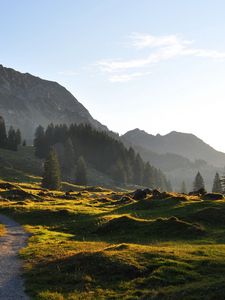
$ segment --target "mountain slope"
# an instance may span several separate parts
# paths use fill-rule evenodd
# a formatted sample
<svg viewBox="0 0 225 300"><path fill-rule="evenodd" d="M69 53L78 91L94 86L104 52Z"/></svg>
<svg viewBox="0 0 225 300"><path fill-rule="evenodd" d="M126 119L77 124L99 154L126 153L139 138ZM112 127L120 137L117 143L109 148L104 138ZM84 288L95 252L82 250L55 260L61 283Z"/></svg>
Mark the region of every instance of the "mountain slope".
<svg viewBox="0 0 225 300"><path fill-rule="evenodd" d="M101 130L107 130L107 127L103 125L92 117L86 108L68 91L58 83L41 79L27 73L24 74L9 68L6 68L0 65L0 113L4 118L7 126L11 125L21 129L23 135L28 139L33 139L33 135L36 128L39 124L46 126L51 122L55 124L64 123L68 124L75 123L89 123L94 127Z"/></svg>
<svg viewBox="0 0 225 300"><path fill-rule="evenodd" d="M163 136L159 134L155 136L138 129L134 129L124 134L121 138L125 143L129 143L132 145L140 146L145 149L161 154L172 153L180 155L193 161L201 159L212 165L219 167L223 167L225 164L225 153L220 152L216 150L194 135L192 134L177 132L174 131L168 134Z"/></svg>

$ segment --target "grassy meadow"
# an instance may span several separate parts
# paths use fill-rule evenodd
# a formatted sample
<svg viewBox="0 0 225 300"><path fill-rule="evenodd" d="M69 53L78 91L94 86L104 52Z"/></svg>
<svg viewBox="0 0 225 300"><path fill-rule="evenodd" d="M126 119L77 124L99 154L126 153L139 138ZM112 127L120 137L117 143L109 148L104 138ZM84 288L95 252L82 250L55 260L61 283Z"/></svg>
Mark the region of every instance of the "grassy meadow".
<svg viewBox="0 0 225 300"><path fill-rule="evenodd" d="M64 192L43 190L37 183L10 184L0 183L0 212L5 214L20 222L31 235L27 247L21 251L21 255L24 260L25 266L26 289L33 299L47 300L104 299L224 299L225 285L225 200L203 200L198 197L173 194L164 199L154 199L150 197L144 200L136 201L131 198L127 192L117 192L100 188L73 186L73 192L65 194Z"/></svg>
<svg viewBox="0 0 225 300"><path fill-rule="evenodd" d="M0 224L0 237L4 235L6 231L5 228L5 226L3 224Z"/></svg>

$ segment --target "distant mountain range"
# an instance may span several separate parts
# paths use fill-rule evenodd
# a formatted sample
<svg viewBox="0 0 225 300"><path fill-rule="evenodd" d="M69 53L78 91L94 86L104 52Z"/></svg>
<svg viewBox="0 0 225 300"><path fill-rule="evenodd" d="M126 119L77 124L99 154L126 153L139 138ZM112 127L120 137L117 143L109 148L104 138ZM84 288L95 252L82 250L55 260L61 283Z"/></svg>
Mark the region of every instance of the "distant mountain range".
<svg viewBox="0 0 225 300"><path fill-rule="evenodd" d="M178 190L182 180L186 181L190 189L195 173L199 170L203 173L208 190L211 188L214 173L218 171L222 173L225 166L225 153L216 150L194 135L192 134L178 132L174 131L165 135L152 135L140 129L134 129L121 136L121 140L128 146L132 146L135 150L139 152L145 161L150 161L153 165L162 169L171 179L173 186Z"/></svg>
<svg viewBox="0 0 225 300"><path fill-rule="evenodd" d="M45 80L27 73L21 73L10 68L6 68L0 65L0 114L4 117L7 127L11 125L16 128L20 128L24 137L31 142L33 139L35 129L39 125L46 126L51 123L58 124L87 123L99 130L106 131L110 135L117 139L121 139L126 146L131 146L140 153L143 159L150 162L154 166L164 171L171 181L174 188L178 191L182 181L185 180L190 190L193 179L197 171L201 171L205 179L207 188L210 189L214 175L218 170L221 174L225 165L225 154L214 149L196 136L192 134L182 133L174 131L166 135L152 135L140 129L136 129L129 131L121 137L111 131L105 126L93 118L86 108L68 91L62 86L55 82Z"/></svg>
<svg viewBox="0 0 225 300"><path fill-rule="evenodd" d="M56 82L48 81L34 76L28 73L23 74L10 68L6 68L0 65L0 114L4 117L7 126L8 124L21 129L22 133L27 139L32 140L35 129L39 125L47 126L51 122L55 124L66 123L66 124L77 123L88 123L98 129L107 130L107 127L103 125L92 117L86 108L68 91L62 86Z"/></svg>
<svg viewBox="0 0 225 300"><path fill-rule="evenodd" d="M157 134L156 136L149 134L141 129L135 129L128 132L122 136L122 141L135 145L140 146L147 150L155 152L159 154L164 154L171 153L188 158L188 159L193 161L201 159L212 165L219 167L221 166L225 166L225 153L216 150L206 143L199 138L192 134L184 133L173 131L168 134L164 135Z"/></svg>

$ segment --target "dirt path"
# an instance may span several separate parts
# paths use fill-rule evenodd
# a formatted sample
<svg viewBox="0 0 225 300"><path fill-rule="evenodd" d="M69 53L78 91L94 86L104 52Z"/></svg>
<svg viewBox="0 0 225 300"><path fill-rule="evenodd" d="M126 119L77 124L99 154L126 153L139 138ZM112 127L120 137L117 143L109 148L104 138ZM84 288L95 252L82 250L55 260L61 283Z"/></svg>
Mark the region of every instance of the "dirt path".
<svg viewBox="0 0 225 300"><path fill-rule="evenodd" d="M18 256L19 250L24 247L27 239L28 235L19 224L5 216L0 214L0 223L4 224L7 230L6 235L0 238L0 300L27 300L29 299L27 295L25 295L22 277L21 278L22 268L22 263Z"/></svg>

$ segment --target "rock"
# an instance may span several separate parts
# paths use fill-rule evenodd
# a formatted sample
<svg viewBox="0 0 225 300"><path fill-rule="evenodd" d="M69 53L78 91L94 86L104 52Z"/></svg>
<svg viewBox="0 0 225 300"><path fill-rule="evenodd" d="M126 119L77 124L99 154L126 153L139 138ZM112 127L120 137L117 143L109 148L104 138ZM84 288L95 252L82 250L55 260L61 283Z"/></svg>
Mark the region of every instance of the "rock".
<svg viewBox="0 0 225 300"><path fill-rule="evenodd" d="M203 188L199 189L200 190L190 192L189 195L196 196L202 196L206 194L207 193L205 189Z"/></svg>
<svg viewBox="0 0 225 300"><path fill-rule="evenodd" d="M137 189L133 194L133 199L138 200L142 200L146 198L147 194L145 190Z"/></svg>
<svg viewBox="0 0 225 300"><path fill-rule="evenodd" d="M174 196L169 193L165 192L161 192L156 189L152 191L152 195L153 199L163 199L168 198Z"/></svg>
<svg viewBox="0 0 225 300"><path fill-rule="evenodd" d="M218 193L208 193L206 194L201 197L201 199L206 200L222 200L224 198L222 194Z"/></svg>

